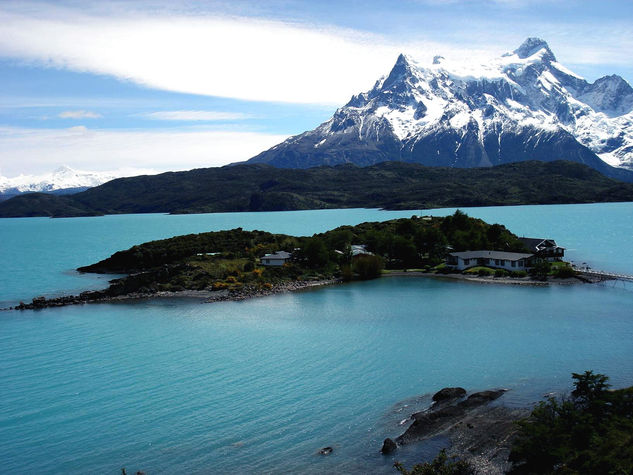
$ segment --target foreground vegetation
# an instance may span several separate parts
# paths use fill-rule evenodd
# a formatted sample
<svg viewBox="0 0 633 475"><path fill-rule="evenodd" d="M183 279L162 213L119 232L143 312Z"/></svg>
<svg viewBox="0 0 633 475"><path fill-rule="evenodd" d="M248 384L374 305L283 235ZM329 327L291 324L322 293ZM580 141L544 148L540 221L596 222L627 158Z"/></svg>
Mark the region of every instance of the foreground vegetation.
<svg viewBox="0 0 633 475"><path fill-rule="evenodd" d="M39 193L22 195L0 203L0 217L43 216L81 216L126 213L197 213L243 211L269 211L334 208L373 207L391 209L418 209L446 207L633 201L633 185L613 180L582 164L562 161L548 162L531 161L514 163L488 168L463 169L430 167L400 162L386 162L368 167L348 165L307 169L280 169L265 165L238 165L118 179L77 194L62 196Z"/></svg>
<svg viewBox="0 0 633 475"><path fill-rule="evenodd" d="M633 473L633 387L617 390L609 390L608 376L587 371L582 374L573 373L574 389L570 397L550 398L536 407L529 418L520 422L520 432L509 459L515 463L512 474L626 474Z"/></svg>

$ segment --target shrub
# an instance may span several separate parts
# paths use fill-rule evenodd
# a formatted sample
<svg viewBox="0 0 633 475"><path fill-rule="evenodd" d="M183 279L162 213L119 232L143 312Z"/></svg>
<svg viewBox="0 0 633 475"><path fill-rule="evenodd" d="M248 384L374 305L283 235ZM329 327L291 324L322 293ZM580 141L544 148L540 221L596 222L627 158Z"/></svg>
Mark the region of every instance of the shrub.
<svg viewBox="0 0 633 475"><path fill-rule="evenodd" d="M384 266L382 258L374 255L360 255L353 260L352 269L358 275L360 279L370 279L379 277Z"/></svg>
<svg viewBox="0 0 633 475"><path fill-rule="evenodd" d="M345 265L341 265L341 276L342 280L348 282L352 280L353 278L353 272L351 266L347 264L343 264Z"/></svg>
<svg viewBox="0 0 633 475"><path fill-rule="evenodd" d="M572 267L568 265L563 265L565 266L560 266L555 269L553 275L557 278L570 278L575 276L576 272Z"/></svg>
<svg viewBox="0 0 633 475"><path fill-rule="evenodd" d="M550 263L546 261L537 262L531 269L530 273L533 278L537 280L541 280L543 281L547 280L548 275L551 267Z"/></svg>
<svg viewBox="0 0 633 475"><path fill-rule="evenodd" d="M516 278L520 278L527 277L527 272L523 270L519 270L521 271L512 271L510 274L510 276Z"/></svg>
<svg viewBox="0 0 633 475"><path fill-rule="evenodd" d="M608 376L587 371L583 374L572 373L575 388L570 397L561 399L551 398L537 405L530 417L519 422L519 435L513 444L510 459L515 465L510 473L520 474L535 473L576 473L599 474L633 473L633 388L609 391Z"/></svg>
<svg viewBox="0 0 633 475"><path fill-rule="evenodd" d="M218 290L222 290L227 289L229 285L228 284L224 282L217 281L213 283L212 288L214 291Z"/></svg>
<svg viewBox="0 0 633 475"><path fill-rule="evenodd" d="M508 272L502 269L496 269L494 273L494 276L497 277L504 277L508 275Z"/></svg>
<svg viewBox="0 0 633 475"><path fill-rule="evenodd" d="M467 462L453 458L449 460L445 450L443 448L438 455L433 461L415 465L410 471L404 468L402 464L398 462L394 462L394 466L398 471L404 475L470 475L476 473L473 467Z"/></svg>

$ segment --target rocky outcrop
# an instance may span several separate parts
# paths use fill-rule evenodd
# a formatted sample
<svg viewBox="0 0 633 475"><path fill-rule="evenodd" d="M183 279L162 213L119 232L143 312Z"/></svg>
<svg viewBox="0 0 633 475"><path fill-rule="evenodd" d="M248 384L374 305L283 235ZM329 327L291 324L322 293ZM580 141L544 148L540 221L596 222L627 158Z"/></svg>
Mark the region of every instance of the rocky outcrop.
<svg viewBox="0 0 633 475"><path fill-rule="evenodd" d="M432 400L436 403L444 402L465 397L467 393L466 390L460 387L448 387L442 389L433 395Z"/></svg>
<svg viewBox="0 0 633 475"><path fill-rule="evenodd" d="M381 450L382 454L391 454L400 446L429 438L443 432L460 423L475 410L502 396L507 391L503 389L489 390L474 393L464 399L467 393L463 388L444 388L433 395L433 404L429 409L412 415L413 422L404 433L397 437L395 441L389 438L385 439Z"/></svg>
<svg viewBox="0 0 633 475"><path fill-rule="evenodd" d="M458 403L437 408L431 407L429 410L413 414L412 416L413 422L406 431L395 440L398 445L403 445L415 441L427 438L447 429L452 425L458 422L467 415L469 411L486 404L500 397L505 393L504 389L479 392L471 394L467 399Z"/></svg>

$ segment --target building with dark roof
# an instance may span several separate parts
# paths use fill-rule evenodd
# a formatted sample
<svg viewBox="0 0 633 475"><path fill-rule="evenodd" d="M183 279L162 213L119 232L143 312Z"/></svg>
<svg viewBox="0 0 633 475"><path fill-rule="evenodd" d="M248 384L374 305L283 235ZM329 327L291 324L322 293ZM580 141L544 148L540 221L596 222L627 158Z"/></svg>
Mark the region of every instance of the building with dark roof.
<svg viewBox="0 0 633 475"><path fill-rule="evenodd" d="M558 246L554 239L535 238L521 237L519 239L524 245L528 251L534 253L536 257L549 260L550 261L559 260L564 257L565 248Z"/></svg>
<svg viewBox="0 0 633 475"><path fill-rule="evenodd" d="M261 264L265 266L282 266L291 259L292 255L291 253L284 251L279 251L272 254L267 254L263 256L260 260Z"/></svg>

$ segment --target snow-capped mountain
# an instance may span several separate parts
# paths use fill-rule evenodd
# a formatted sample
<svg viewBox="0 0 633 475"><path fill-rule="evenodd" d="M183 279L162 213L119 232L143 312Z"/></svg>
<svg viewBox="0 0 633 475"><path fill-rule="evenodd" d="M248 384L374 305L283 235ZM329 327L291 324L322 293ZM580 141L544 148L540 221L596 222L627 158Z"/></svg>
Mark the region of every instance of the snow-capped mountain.
<svg viewBox="0 0 633 475"><path fill-rule="evenodd" d="M400 55L389 75L378 80L370 91L356 95L329 120L315 129L293 137L253 158L249 162L268 163L279 167L298 168L346 163L366 165L388 160L400 160L434 166L469 167L494 165L523 160L570 160L584 163L610 176L631 180L632 173L610 167L633 168L633 88L620 76L607 76L590 83L559 64L546 42L537 38L529 38L518 48L485 65L457 64L437 55L431 64L422 66L408 56Z"/></svg>
<svg viewBox="0 0 633 475"><path fill-rule="evenodd" d="M5 195L14 195L29 192L47 192L78 191L99 185L118 177L123 176L115 172L92 172L75 170L66 166L62 166L51 173L42 175L22 175L12 178L7 178L0 175L0 194Z"/></svg>

